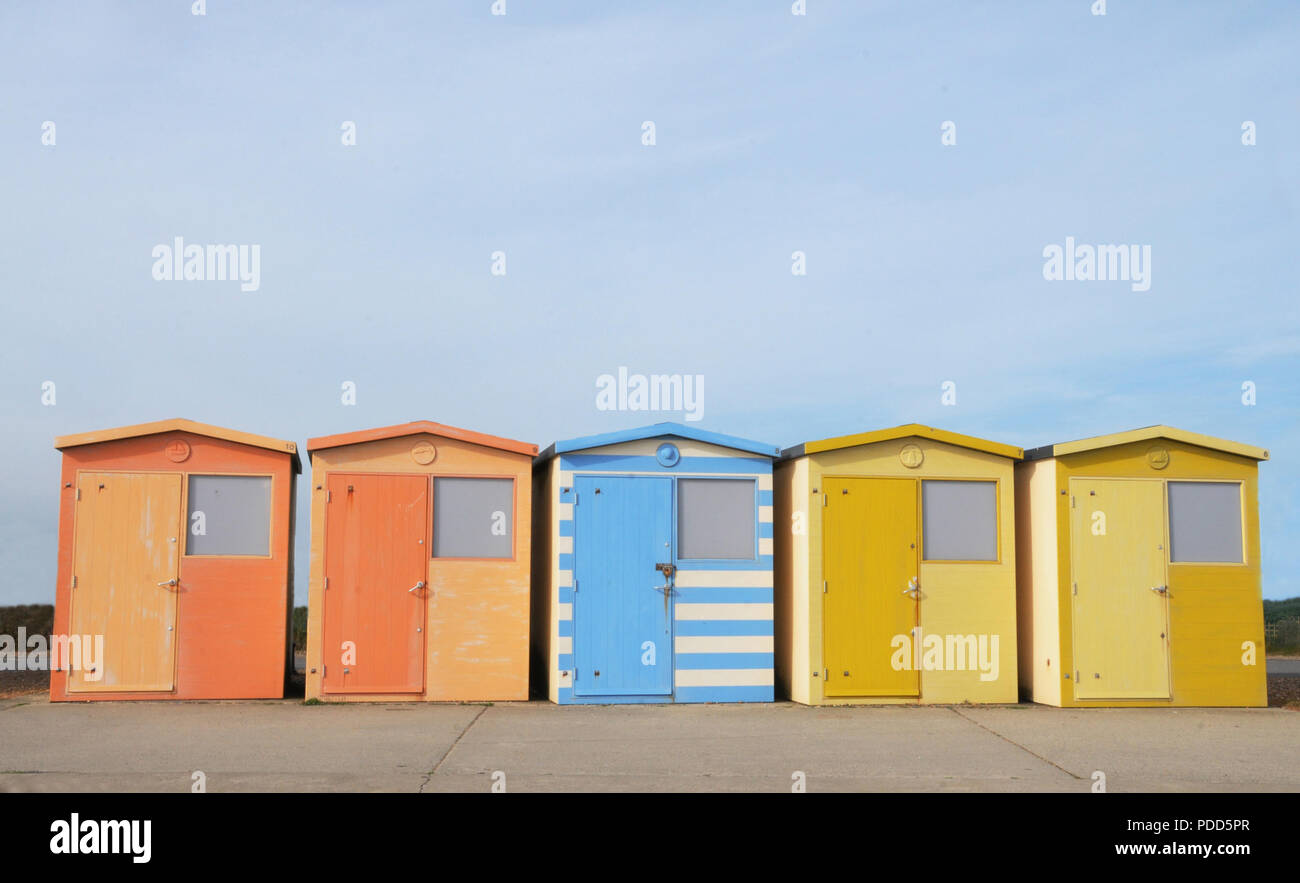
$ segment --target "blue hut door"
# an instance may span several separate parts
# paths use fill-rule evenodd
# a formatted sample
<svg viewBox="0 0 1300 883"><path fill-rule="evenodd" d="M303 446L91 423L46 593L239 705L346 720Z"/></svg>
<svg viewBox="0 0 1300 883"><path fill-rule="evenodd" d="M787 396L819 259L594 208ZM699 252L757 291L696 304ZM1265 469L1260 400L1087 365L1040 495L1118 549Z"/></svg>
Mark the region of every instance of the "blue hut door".
<svg viewBox="0 0 1300 883"><path fill-rule="evenodd" d="M577 500L575 510L573 624L574 632L574 693L580 696L671 695L673 686L672 609L671 579L655 566L674 563L672 543L672 480L668 478L579 476L575 481Z"/></svg>

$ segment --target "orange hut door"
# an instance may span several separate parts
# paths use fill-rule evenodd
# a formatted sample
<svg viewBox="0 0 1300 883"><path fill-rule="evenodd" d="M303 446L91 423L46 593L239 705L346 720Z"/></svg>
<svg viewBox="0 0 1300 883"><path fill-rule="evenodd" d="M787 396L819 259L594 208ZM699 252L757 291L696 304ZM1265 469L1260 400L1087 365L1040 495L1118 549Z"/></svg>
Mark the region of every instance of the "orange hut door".
<svg viewBox="0 0 1300 883"><path fill-rule="evenodd" d="M68 693L169 691L175 688L176 622L181 514L181 475L157 473L83 473L78 475L74 541L74 564L68 638L80 644L81 655L59 663L66 668L73 662L67 681ZM102 636L102 659L95 658L99 644Z"/></svg>
<svg viewBox="0 0 1300 883"><path fill-rule="evenodd" d="M424 635L429 547L426 540L428 485L426 476L402 475L331 474L327 485L323 635L324 692L331 693L421 693L424 687Z"/></svg>

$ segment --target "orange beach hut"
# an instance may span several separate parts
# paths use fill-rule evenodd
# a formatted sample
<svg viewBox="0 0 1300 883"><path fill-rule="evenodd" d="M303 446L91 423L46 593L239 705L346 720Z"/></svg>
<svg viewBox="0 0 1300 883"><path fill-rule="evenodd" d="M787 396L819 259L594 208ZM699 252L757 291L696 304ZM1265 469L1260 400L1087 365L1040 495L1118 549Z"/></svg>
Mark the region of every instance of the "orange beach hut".
<svg viewBox="0 0 1300 883"><path fill-rule="evenodd" d="M307 446L313 469L306 696L334 701L517 700L528 699L531 470L538 446L427 421L310 439Z"/></svg>
<svg viewBox="0 0 1300 883"><path fill-rule="evenodd" d="M69 648L51 661L51 700L282 698L290 662L289 633L292 594L293 500L300 463L295 443L180 419L58 437L54 446L62 452L58 557L53 644Z"/></svg>

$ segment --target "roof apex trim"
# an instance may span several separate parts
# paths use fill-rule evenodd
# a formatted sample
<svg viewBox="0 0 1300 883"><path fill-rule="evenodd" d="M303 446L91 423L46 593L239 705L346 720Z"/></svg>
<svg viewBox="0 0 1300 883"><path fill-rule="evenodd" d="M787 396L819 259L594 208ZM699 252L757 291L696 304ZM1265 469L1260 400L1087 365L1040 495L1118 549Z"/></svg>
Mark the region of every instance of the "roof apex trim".
<svg viewBox="0 0 1300 883"><path fill-rule="evenodd" d="M626 442L659 437L673 437L702 442L765 456L775 459L781 453L776 446L746 439L707 431L672 422L662 422L636 428L568 439L555 442L544 450L537 458L539 462L547 460L559 454Z"/></svg>
<svg viewBox="0 0 1300 883"><path fill-rule="evenodd" d="M1269 452L1265 449L1243 443L1222 439L1164 425L1155 425L1127 431L1038 447L1026 452L1026 459L1042 459L1061 456L1161 438L1184 443L1260 461L1269 460Z"/></svg>
<svg viewBox="0 0 1300 883"><path fill-rule="evenodd" d="M538 449L535 444L482 433L425 420L313 438L308 439L306 450L310 453L319 450L420 434L429 434L502 450L531 457L536 455Z"/></svg>
<svg viewBox="0 0 1300 883"><path fill-rule="evenodd" d="M890 428L811 441L785 449L782 453L782 459L791 459L807 455L880 442L913 437L929 439L952 445L1018 460L1024 457L1024 451L1018 447L919 424L913 423Z"/></svg>
<svg viewBox="0 0 1300 883"><path fill-rule="evenodd" d="M172 418L164 420L55 437L54 447L59 450L67 448L177 431L181 431L266 449L290 455L296 472L301 473L301 463L295 442L245 432L198 422L183 418Z"/></svg>

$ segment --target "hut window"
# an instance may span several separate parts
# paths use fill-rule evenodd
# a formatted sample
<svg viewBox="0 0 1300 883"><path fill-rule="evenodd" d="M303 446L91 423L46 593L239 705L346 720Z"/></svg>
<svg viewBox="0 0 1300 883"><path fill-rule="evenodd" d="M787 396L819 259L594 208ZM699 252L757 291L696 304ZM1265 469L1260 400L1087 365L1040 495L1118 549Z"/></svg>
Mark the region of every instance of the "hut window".
<svg viewBox="0 0 1300 883"><path fill-rule="evenodd" d="M754 559L756 551L756 482L748 479L678 479L678 557L684 559Z"/></svg>
<svg viewBox="0 0 1300 883"><path fill-rule="evenodd" d="M271 480L270 476L189 475L186 555L229 556L268 556L270 552L271 500Z"/></svg>
<svg viewBox="0 0 1300 883"><path fill-rule="evenodd" d="M1169 525L1171 562L1242 563L1243 557L1240 484L1231 482L1169 481L1168 486Z"/></svg>
<svg viewBox="0 0 1300 883"><path fill-rule="evenodd" d="M438 558L508 559L513 557L514 479L436 477L434 481L434 504L432 555Z"/></svg>
<svg viewBox="0 0 1300 883"><path fill-rule="evenodd" d="M996 561L998 557L997 483L990 481L922 480L923 546L925 561Z"/></svg>

